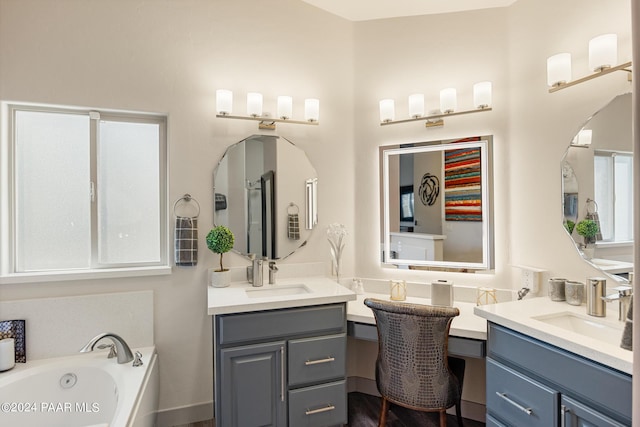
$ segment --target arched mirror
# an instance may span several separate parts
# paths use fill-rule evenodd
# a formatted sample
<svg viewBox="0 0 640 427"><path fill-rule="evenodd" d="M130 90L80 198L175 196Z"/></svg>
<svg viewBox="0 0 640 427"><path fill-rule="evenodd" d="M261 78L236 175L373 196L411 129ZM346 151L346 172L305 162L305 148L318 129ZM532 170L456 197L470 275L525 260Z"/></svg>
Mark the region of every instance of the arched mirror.
<svg viewBox="0 0 640 427"><path fill-rule="evenodd" d="M456 140L423 142L380 147L381 170L382 210L381 240L383 263L399 268L441 270L469 272L493 268L492 185L491 151L492 136L483 136Z"/></svg>
<svg viewBox="0 0 640 427"><path fill-rule="evenodd" d="M250 254L271 259L283 259L305 245L317 221L317 173L305 153L283 137L260 135L254 135L229 147L214 171L214 224L227 226L235 235L234 251L246 257Z"/></svg>
<svg viewBox="0 0 640 427"><path fill-rule="evenodd" d="M589 119L571 142L562 161L563 224L584 258L606 273L618 275L626 278L629 272L633 271L633 181L632 104L631 93L618 96Z"/></svg>

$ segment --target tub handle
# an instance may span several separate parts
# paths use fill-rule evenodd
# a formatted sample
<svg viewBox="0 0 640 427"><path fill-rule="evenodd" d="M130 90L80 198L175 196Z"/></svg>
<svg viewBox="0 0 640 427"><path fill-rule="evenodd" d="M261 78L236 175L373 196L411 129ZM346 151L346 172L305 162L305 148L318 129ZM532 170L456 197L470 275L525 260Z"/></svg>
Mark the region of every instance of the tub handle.
<svg viewBox="0 0 640 427"><path fill-rule="evenodd" d="M113 358L117 356L117 352L114 344L102 344L97 346L98 349L104 349L108 348L110 349L109 353L107 357L109 358Z"/></svg>
<svg viewBox="0 0 640 427"><path fill-rule="evenodd" d="M134 355L134 359L133 364L134 367L138 367L143 365L142 356L142 354L138 351L136 351Z"/></svg>

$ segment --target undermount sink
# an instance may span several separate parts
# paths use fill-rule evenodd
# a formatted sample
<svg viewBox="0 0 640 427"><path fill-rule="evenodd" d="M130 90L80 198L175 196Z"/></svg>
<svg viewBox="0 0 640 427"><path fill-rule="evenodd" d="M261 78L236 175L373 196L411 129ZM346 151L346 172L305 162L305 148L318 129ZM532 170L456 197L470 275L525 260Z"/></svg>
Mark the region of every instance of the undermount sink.
<svg viewBox="0 0 640 427"><path fill-rule="evenodd" d="M290 285L267 285L257 288L246 289L245 292L249 298L260 298L275 297L307 294L312 292L305 284L292 284Z"/></svg>
<svg viewBox="0 0 640 427"><path fill-rule="evenodd" d="M619 347L623 329L623 323L617 323L609 322L600 318L568 312L560 312L551 314L532 317L533 319L582 335L618 346Z"/></svg>

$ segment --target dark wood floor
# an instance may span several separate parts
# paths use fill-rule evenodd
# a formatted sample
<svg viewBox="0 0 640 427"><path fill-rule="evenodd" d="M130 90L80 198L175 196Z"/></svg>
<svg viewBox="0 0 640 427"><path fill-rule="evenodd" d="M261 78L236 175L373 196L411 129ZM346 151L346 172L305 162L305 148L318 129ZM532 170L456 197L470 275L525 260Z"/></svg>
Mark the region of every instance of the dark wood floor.
<svg viewBox="0 0 640 427"><path fill-rule="evenodd" d="M380 404L380 398L362 393L354 392L348 394L348 406L349 410L348 419L348 427L377 427ZM439 427L439 417L438 413L427 413L410 410L391 404L387 419L386 427ZM484 427L486 424L475 421L463 419L464 427ZM452 415L447 415L447 427L458 427L457 418Z"/></svg>
<svg viewBox="0 0 640 427"><path fill-rule="evenodd" d="M373 396L357 392L353 392L348 394L348 406L349 410L348 419L348 427L377 427L377 423L380 406L380 398ZM438 427L439 423L439 418L437 413L431 414L408 410L397 406L391 405L387 420L387 427ZM191 424L183 427L215 427L215 422L212 420ZM464 419L464 427L484 427L486 424L475 421ZM455 416L447 415L447 427L458 427L457 421Z"/></svg>

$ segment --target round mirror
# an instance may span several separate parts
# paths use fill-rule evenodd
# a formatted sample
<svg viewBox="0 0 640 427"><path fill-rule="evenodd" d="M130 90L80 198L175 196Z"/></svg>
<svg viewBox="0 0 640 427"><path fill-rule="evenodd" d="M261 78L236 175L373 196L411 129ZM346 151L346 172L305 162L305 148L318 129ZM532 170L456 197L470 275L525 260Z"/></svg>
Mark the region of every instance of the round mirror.
<svg viewBox="0 0 640 427"><path fill-rule="evenodd" d="M570 143L562 162L563 216L564 225L583 257L606 273L618 275L626 278L629 272L633 271L633 169L632 136L632 111L631 94L624 94L617 97L591 117Z"/></svg>
<svg viewBox="0 0 640 427"><path fill-rule="evenodd" d="M271 259L283 259L299 248L305 245L315 224L315 186L317 175L306 154L292 143L284 138L276 136L254 135L229 147L214 171L214 224L227 226L235 235L234 251L246 257L250 254Z"/></svg>

